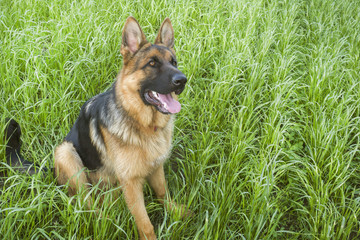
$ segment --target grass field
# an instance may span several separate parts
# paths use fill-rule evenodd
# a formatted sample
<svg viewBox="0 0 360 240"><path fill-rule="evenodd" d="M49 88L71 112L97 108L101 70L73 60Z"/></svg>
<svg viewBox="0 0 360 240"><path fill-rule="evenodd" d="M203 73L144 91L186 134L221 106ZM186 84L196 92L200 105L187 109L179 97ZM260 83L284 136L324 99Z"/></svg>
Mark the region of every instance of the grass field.
<svg viewBox="0 0 360 240"><path fill-rule="evenodd" d="M170 193L177 201L187 205L194 213L193 217L183 220L165 210L156 201L149 187L145 187L147 209L159 239L360 239L360 1L340 0L326 1L318 0L282 1L260 0L206 0L202 1L170 0L159 1L57 0L0 0L0 122L0 132L4 132L6 116L15 118L23 128L23 152L26 157L45 167L53 167L53 148L62 141L77 117L81 106L86 100L110 87L122 65L120 52L122 27L129 14L137 18L149 40L153 40L163 19L169 16L174 26L179 67L188 77L188 84L180 99L183 109L177 114L173 153L165 167ZM138 235L134 221L122 198L112 200L107 193L103 205L95 200L95 207L101 214L86 209L78 197L68 198L66 189L56 186L53 174L30 176L10 171L9 176L3 184L0 197L0 239L137 239ZM3 169L7 169L4 142L0 136L0 155Z"/></svg>

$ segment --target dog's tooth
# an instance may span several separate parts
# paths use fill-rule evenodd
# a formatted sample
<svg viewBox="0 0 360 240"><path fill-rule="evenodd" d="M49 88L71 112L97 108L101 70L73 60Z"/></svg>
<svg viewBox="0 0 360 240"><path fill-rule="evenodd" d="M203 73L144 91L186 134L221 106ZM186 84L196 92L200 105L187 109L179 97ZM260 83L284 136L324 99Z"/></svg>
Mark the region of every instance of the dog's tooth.
<svg viewBox="0 0 360 240"><path fill-rule="evenodd" d="M153 97L154 95L157 99L159 97L157 92L153 91L152 90Z"/></svg>

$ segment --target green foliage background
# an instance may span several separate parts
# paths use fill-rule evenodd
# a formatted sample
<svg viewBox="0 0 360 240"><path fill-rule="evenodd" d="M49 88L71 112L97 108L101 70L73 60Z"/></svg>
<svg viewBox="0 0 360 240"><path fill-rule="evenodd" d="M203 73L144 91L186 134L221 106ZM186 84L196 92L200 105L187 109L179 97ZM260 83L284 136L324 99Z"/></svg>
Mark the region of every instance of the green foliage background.
<svg viewBox="0 0 360 240"><path fill-rule="evenodd" d="M169 16L174 26L179 67L188 77L188 85L180 98L183 110L177 115L173 154L165 168L171 194L177 201L189 206L194 213L193 217L182 220L167 212L155 200L149 187L145 187L147 208L159 239L356 239L360 237L360 156L359 152L360 102L359 74L360 70L360 2L348 0L323 1L319 0L248 0L160 1L84 0L80 1L60 0L0 0L0 107L1 117L0 132L5 130L5 117L14 117L23 128L23 154L42 166L51 167L53 149L65 136L74 122L82 104L88 99L110 87L122 65L120 52L122 27L126 18L131 15L138 19L149 40L153 40L163 19ZM1 167L9 170L9 177L2 183L0 199L0 239L133 239L138 237L134 222L121 197L113 200L106 192L104 202L95 201L95 207L100 213L85 208L78 197L68 198L65 189L56 186L53 176L28 176L11 171L5 164L4 141L0 139Z"/></svg>

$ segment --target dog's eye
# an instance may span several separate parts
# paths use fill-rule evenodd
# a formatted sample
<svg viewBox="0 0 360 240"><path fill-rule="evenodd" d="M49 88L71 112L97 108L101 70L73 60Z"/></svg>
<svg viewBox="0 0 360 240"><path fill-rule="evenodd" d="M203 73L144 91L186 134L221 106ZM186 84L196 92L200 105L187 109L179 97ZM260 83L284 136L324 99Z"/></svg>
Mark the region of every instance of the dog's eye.
<svg viewBox="0 0 360 240"><path fill-rule="evenodd" d="M176 60L172 60L172 62L171 62L173 66L177 67L177 61Z"/></svg>
<svg viewBox="0 0 360 240"><path fill-rule="evenodd" d="M154 60L150 60L149 65L153 67L157 64L156 63Z"/></svg>

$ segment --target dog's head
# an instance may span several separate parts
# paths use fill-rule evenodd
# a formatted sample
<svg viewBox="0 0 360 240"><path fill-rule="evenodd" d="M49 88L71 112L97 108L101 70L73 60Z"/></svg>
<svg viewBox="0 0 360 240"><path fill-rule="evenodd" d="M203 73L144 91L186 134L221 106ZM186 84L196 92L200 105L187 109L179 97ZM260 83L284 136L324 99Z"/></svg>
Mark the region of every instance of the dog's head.
<svg viewBox="0 0 360 240"><path fill-rule="evenodd" d="M177 68L177 62L174 48L174 31L169 18L164 19L154 44L148 42L141 28L135 18L128 17L125 24L122 35L122 39L121 54L123 55L124 63L122 74L122 83L123 95L128 95L123 97L136 104L139 105L139 101L147 107L152 107L164 114L170 114L179 112L181 108L180 104L177 100L177 96L183 91L187 80L186 76Z"/></svg>

